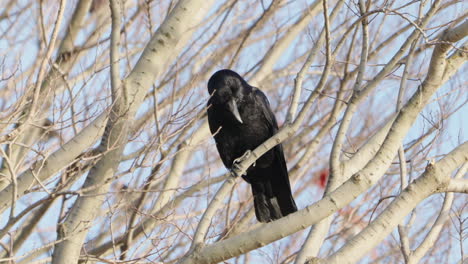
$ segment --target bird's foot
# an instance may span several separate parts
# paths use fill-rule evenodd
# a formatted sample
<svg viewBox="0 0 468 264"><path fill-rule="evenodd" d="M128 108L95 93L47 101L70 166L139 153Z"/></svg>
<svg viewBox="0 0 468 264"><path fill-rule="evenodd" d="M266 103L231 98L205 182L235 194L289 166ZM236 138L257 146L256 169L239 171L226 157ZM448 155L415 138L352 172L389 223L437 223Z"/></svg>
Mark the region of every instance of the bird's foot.
<svg viewBox="0 0 468 264"><path fill-rule="evenodd" d="M241 171L239 164L250 157L251 153L250 149L249 151L248 149L242 156L234 160L232 165L231 172L231 173L233 176L237 176L239 171ZM240 176L245 176L246 174L246 172L245 172ZM254 165L252 166L255 166L255 162Z"/></svg>
<svg viewBox="0 0 468 264"><path fill-rule="evenodd" d="M240 163L245 160L249 158L251 154L251 150L247 150L242 156L234 160L233 162L234 164L238 163L236 164Z"/></svg>
<svg viewBox="0 0 468 264"><path fill-rule="evenodd" d="M240 176L241 166L240 168L239 163L235 162L234 162L230 171L232 176L234 177L241 176L245 176L247 174L245 170Z"/></svg>

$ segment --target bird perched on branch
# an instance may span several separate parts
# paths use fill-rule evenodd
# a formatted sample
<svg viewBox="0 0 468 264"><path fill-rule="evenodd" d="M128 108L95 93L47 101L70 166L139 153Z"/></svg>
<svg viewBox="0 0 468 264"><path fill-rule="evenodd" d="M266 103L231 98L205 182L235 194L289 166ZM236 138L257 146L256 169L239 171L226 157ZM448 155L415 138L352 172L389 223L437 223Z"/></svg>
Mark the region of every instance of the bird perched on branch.
<svg viewBox="0 0 468 264"><path fill-rule="evenodd" d="M278 132L277 122L264 93L256 87L252 87L238 74L232 70L224 69L215 73L208 81L208 91L211 96L208 102L208 119L211 132L214 136L219 154L225 166L232 171L233 167L249 156L250 152ZM254 201L255 213L259 222L268 222L298 211L292 195L287 168L281 143L261 156L246 172L242 177L251 185Z"/></svg>

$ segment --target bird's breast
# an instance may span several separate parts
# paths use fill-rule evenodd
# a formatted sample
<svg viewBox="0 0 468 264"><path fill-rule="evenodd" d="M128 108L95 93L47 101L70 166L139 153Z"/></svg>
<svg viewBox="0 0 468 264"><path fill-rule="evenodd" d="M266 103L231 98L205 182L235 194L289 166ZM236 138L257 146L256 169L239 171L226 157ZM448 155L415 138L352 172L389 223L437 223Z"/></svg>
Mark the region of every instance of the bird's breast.
<svg viewBox="0 0 468 264"><path fill-rule="evenodd" d="M264 118L256 111L251 109L245 108L240 108L239 110L243 123L238 122L236 119L231 116L226 115L225 120L227 122L222 122L222 128L220 132L226 133L228 137L232 138L236 145L236 148L242 149L242 152L248 149L253 149L262 143L271 136L267 125L264 121Z"/></svg>

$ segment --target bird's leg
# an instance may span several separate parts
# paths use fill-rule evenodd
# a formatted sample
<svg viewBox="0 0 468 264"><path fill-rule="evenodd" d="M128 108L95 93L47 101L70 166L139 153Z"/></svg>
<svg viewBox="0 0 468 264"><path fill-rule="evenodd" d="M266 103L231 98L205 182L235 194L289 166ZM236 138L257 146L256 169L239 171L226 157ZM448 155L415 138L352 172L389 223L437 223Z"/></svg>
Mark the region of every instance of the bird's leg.
<svg viewBox="0 0 468 264"><path fill-rule="evenodd" d="M250 149L249 151L248 149L241 157L237 158L233 161L231 172L231 175L232 173L234 177L235 176L237 175L236 171L240 171L239 163L240 163L250 157L251 153ZM241 175L246 175L246 172L245 172ZM255 166L255 165L256 164L252 165Z"/></svg>

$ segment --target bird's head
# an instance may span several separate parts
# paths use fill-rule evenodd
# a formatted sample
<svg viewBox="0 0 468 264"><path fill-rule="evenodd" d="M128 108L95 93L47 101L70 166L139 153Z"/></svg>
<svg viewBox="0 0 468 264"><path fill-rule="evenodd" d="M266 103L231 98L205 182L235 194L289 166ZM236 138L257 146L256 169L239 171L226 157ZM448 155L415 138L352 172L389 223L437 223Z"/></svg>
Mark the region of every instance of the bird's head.
<svg viewBox="0 0 468 264"><path fill-rule="evenodd" d="M251 88L247 83L240 75L233 71L228 69L224 69L217 72L212 75L208 82L208 91L212 97L209 102L214 105L226 107L234 116L240 123L243 123L238 110L238 104L243 101L243 99L246 94Z"/></svg>

